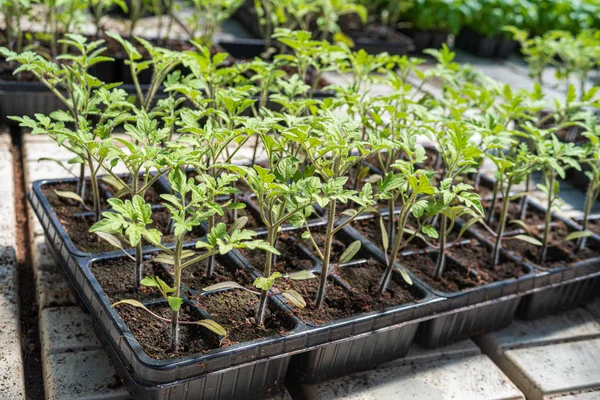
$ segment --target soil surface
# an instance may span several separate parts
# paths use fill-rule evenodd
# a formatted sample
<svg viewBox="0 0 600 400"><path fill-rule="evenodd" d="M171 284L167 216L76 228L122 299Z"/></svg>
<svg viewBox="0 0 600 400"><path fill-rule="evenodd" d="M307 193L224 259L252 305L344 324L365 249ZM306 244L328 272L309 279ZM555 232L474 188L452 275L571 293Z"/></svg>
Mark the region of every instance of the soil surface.
<svg viewBox="0 0 600 400"><path fill-rule="evenodd" d="M272 336L282 335L294 327L293 321L284 314L277 314L269 310L264 328L258 328L254 319L255 309L258 303L258 296L243 290L235 290L203 295L192 295L191 299L197 302L200 308L196 308L191 305L182 308L181 320L194 321L207 318L201 314L200 307L214 320L224 327L228 334L220 343L214 334L202 327L191 325L182 325L180 330L181 334L181 346L177 354L170 352L170 323L159 320L139 309L126 305L118 306L118 312L149 356L159 359L169 359L194 354L202 354L212 349L229 346L239 343ZM134 263L127 259L98 261L91 266L92 272L112 303L124 299L136 299L140 301L160 300L158 291L145 287L135 291L133 277ZM218 262L213 279L207 280L204 275L205 265L195 265L187 268L182 275L182 282L185 287L192 284L202 287L225 281L235 281L243 286L251 288L252 279L243 271L232 271L226 269ZM148 260L145 264L145 275L156 274L171 285L172 279L168 273L158 264ZM150 309L165 318L170 319L172 311L161 303Z"/></svg>
<svg viewBox="0 0 600 400"><path fill-rule="evenodd" d="M76 183L62 183L54 185L47 185L43 187L42 191L48 200L51 206L56 213L66 232L74 243L75 247L82 251L94 253L113 251L117 249L105 241L99 239L97 235L88 231L94 223L94 219L93 215L89 215L89 210L83 208L81 204L74 200L64 198L57 195L53 190L61 190L74 192L76 189ZM170 215L167 209L162 208L153 210L153 223L156 228L163 233L162 243L168 243L174 240L173 236L169 232ZM91 208L93 203L91 192L91 186L88 179L84 200L87 206ZM101 191L101 204L104 212L108 206L107 200L109 192ZM204 235L200 227L196 227L190 235L190 239L200 237ZM148 191L146 202L150 202L158 197L157 192L153 191Z"/></svg>
<svg viewBox="0 0 600 400"><path fill-rule="evenodd" d="M292 289L301 294L307 304L307 308L301 309L294 308L293 312L306 322L316 325L392 306L396 306L412 302L417 300L408 286L401 281L396 280L392 281L387 292L382 295L378 295L379 281L383 274L383 268L374 261L370 260L357 266L339 267L335 269L330 277L327 288L325 304L319 309L315 309L315 300L319 282L319 274L316 279L296 281L280 278L275 285L276 290L281 291ZM305 269L311 269L317 267L310 256L297 243L304 245L305 249L312 250L312 245L309 240L301 240L301 231L281 232L276 248L283 254L276 258L274 270L284 273L288 273ZM243 250L243 254L256 269L261 270L265 260L264 252L259 252ZM335 238L332 244L332 260L337 260L346 248L346 244ZM323 252L324 232L323 228L314 228L312 232L316 243ZM348 288L343 287L334 277L335 275L345 281ZM361 258L358 254L354 259Z"/></svg>
<svg viewBox="0 0 600 400"><path fill-rule="evenodd" d="M419 254L403 256L400 263L434 289L447 292L455 292L487 284L493 282L516 278L524 275L526 271L520 264L505 260L495 267L491 267L488 262L489 253L486 247L474 240L470 243L447 249L447 263L440 280L434 279L436 254Z"/></svg>

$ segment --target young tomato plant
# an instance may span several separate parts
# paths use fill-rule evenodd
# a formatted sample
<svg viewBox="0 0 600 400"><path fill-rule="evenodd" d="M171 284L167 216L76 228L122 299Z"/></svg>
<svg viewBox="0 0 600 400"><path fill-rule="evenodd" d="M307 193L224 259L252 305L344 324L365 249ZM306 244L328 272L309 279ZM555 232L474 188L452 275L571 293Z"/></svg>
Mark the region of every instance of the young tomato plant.
<svg viewBox="0 0 600 400"><path fill-rule="evenodd" d="M591 113L586 113L584 121L574 123L585 131L581 134L588 140L584 147L584 153L579 163L589 166L589 170L584 173L590 180L587 188L584 208L583 223L583 231L588 233L589 225L589 218L592 207L596 202L600 193L600 122L598 117ZM579 250L585 248L587 240L586 237L581 237L579 241Z"/></svg>
<svg viewBox="0 0 600 400"><path fill-rule="evenodd" d="M336 119L330 115L317 119L314 124L297 127L284 132L284 136L297 143L310 166L323 182L322 189L322 196L317 197L318 204L327 210L327 222L322 251L317 244L307 222L304 238L309 238L322 262L322 267L319 286L315 303L317 308L322 307L325 301L328 278L331 272L332 258L331 252L334 235L341 229L368 209L372 209L377 202L370 183L365 184L360 193L345 188L348 178L348 173L359 163L375 152L384 150L386 146L373 142L360 141L360 134L357 123L353 121ZM348 247L337 262L337 266L350 260L360 249L361 242L357 241ZM337 203L345 203L352 202L357 204L358 208L345 211L349 218L336 222L338 216Z"/></svg>
<svg viewBox="0 0 600 400"><path fill-rule="evenodd" d="M316 202L321 193L321 183L317 177L310 177L302 178L297 174L298 166L292 158L288 157L275 162L274 155L274 148L279 146L273 140L265 139L264 144L272 166L270 170L257 165L252 168L243 166L228 166L229 169L238 174L256 196L261 220L267 228L267 245L271 247L275 246L280 229L284 223L290 223L301 226L307 215L312 212L312 207ZM261 290L260 302L256 318L259 325L263 325L269 296L268 292L276 280L281 274L273 270L273 258L272 254L267 254L262 279L256 281L254 285Z"/></svg>
<svg viewBox="0 0 600 400"><path fill-rule="evenodd" d="M213 44L214 40L214 36L219 26L226 20L243 4L244 0L190 0L193 7L194 11L188 19L187 17L187 22L190 27L190 39L195 40L204 45L210 48Z"/></svg>
<svg viewBox="0 0 600 400"><path fill-rule="evenodd" d="M228 230L225 224L221 223L210 230L205 240L196 241L195 248L200 251L187 250L183 248L188 233L195 227L206 221L209 216L215 213L222 214L224 210L216 203L209 200L215 196L210 194L211 188L203 183L195 184L193 177L186 181L185 173L180 168L175 168L168 174L168 180L173 194L165 194L161 195L174 223L175 248L168 248L160 243L160 235L157 242L155 234L148 235L146 226L142 224L136 224L134 230L149 240L163 252L155 258L155 261L165 263L173 266L173 288L166 288L155 281L165 293L169 304L172 310L171 325L171 350L176 353L179 346L179 313L183 300L181 290L181 278L182 270L218 254L223 255L234 249L246 248L251 249L261 249L272 252L277 253L275 249L262 240L254 239L255 233L251 231L239 229L235 224ZM96 230L111 234L122 232L123 224L102 223ZM209 322L209 326L201 324L219 335L223 335L224 329L214 322ZM133 226L129 223L123 234L129 235L128 230ZM120 218L104 215L108 221ZM151 279L146 279L146 283L154 286ZM125 221L129 220L126 215L121 214ZM130 305L140 306L129 302Z"/></svg>
<svg viewBox="0 0 600 400"><path fill-rule="evenodd" d="M546 136L537 144L536 148L538 155L542 160L541 169L543 176L543 184L538 184L538 188L548 196L547 201L544 221L545 222L541 245L538 258L540 265L545 264L550 236L552 211L553 207L561 202L559 195L560 187L557 177L564 179L567 168L574 168L580 170L580 166L577 160L583 155L583 149L573 143L566 143L559 141L555 135L551 133L550 137Z"/></svg>

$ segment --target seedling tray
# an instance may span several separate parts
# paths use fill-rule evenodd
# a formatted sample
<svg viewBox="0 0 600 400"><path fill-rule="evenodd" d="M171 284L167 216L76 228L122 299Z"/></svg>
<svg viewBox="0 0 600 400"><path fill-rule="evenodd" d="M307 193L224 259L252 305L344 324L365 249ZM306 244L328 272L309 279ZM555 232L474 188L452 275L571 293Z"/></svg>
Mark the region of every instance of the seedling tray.
<svg viewBox="0 0 600 400"><path fill-rule="evenodd" d="M93 253L80 250L75 245L56 214L42 190L44 186L76 182L77 178L67 178L63 179L58 179L42 180L34 182L32 186L32 191L28 193L28 199L35 213L44 226L46 231L46 237L60 253L66 259L68 254L78 257L109 256L114 256L122 254L120 250ZM246 204L249 211L258 218L259 212L247 196L238 198ZM152 187L159 193L168 193L168 186L164 186L160 177ZM309 222L310 226L316 226L323 225L327 222L317 217ZM153 251L158 250L149 244L143 247L144 252ZM267 231L263 229L256 229L258 236L265 236ZM286 231L290 230L297 229L290 225L283 225L282 230ZM158 205L152 205L153 209L161 208L164 206ZM194 244L198 238L195 238L187 244ZM205 226L200 227L203 235L205 232Z"/></svg>
<svg viewBox="0 0 600 400"><path fill-rule="evenodd" d="M521 299L519 294L531 288L530 278L533 274L533 267L526 265L522 265L527 274L519 278L495 282L454 293L435 290L418 278L413 277L413 282L424 287L438 298L446 301L438 303L437 312L449 311L453 309L463 308L463 311L432 319L422 323L417 334L417 342L425 347L436 347L455 342L467 338L476 334L495 330L508 326L513 320ZM363 247L372 254L375 259L382 263L386 262L385 254L381 249L366 238L357 230L347 225L344 229L350 238L361 241ZM421 251L422 255L432 255L437 253L430 251ZM448 260L457 263L458 261L447 255ZM405 255L415 254L406 251ZM482 241L482 245L490 245Z"/></svg>
<svg viewBox="0 0 600 400"><path fill-rule="evenodd" d="M456 43L458 47L467 51L479 57L490 58L496 58L505 59L518 48L517 42L503 37L496 37L490 38L482 36L471 29L466 28L461 31L456 40Z"/></svg>
<svg viewBox="0 0 600 400"><path fill-rule="evenodd" d="M218 43L227 50L232 49L232 55L240 54L246 56L240 58L250 58L250 56L259 56L265 49L265 42L259 26L259 22L255 12L253 4L247 2L236 11L234 16L240 23L254 38L241 40L241 44L248 44L248 48L244 50L223 40ZM404 55L416 50L411 38L400 32L393 31L394 40L373 39L360 36L361 32L351 32L349 35L355 43L353 51L363 50L370 54L378 54L386 52L392 55Z"/></svg>
<svg viewBox="0 0 600 400"><path fill-rule="evenodd" d="M379 364L399 358L404 357L407 353L415 335L419 324L411 321L425 317L431 313L432 304L437 301L421 284L415 284L411 289L412 294L417 297L417 301L387 308L382 311L376 311L319 325L306 321L302 321L309 332L310 345L319 347L314 350L305 352L293 358L290 375L307 383L313 383L372 368ZM322 262L307 248L298 242L295 246L311 260L312 272L316 275L321 274ZM254 268L259 276L261 266L253 265L242 255L238 253L239 268ZM352 290L338 275L331 275L329 285L337 285L344 290ZM349 245L349 238L341 232L335 237ZM352 268L360 262L338 268ZM399 274L395 274L394 279L401 281ZM368 257L368 253L360 252L358 258L362 255ZM397 328L389 328L399 324ZM372 332L379 329L382 332Z"/></svg>

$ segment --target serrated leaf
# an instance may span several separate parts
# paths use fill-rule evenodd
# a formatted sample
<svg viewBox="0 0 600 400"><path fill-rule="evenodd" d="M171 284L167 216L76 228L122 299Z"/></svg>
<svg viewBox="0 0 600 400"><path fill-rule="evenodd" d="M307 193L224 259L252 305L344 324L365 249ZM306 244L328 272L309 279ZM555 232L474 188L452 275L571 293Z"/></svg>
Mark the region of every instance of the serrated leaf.
<svg viewBox="0 0 600 400"><path fill-rule="evenodd" d="M82 204L82 205L86 205L85 204L83 200L79 195L75 193L70 191L66 191L54 190L55 194L60 197L76 201Z"/></svg>
<svg viewBox="0 0 600 400"><path fill-rule="evenodd" d="M208 329L214 333L219 336L227 336L227 332L221 325L214 321L209 319L205 319L205 320L196 321L195 323Z"/></svg>
<svg viewBox="0 0 600 400"><path fill-rule="evenodd" d="M207 292L213 292L222 290L233 289L244 289L243 286L242 286L237 283L233 281L227 281L223 282L208 286L203 288L202 291Z"/></svg>
<svg viewBox="0 0 600 400"><path fill-rule="evenodd" d="M294 272L288 275L288 278L294 280L306 280L316 278L316 275L309 270L302 270L304 271L300 271Z"/></svg>
<svg viewBox="0 0 600 400"><path fill-rule="evenodd" d="M296 307L302 309L306 307L306 303L302 296L297 292L294 290L290 289L281 293L286 299Z"/></svg>
<svg viewBox="0 0 600 400"><path fill-rule="evenodd" d="M537 239L533 237L525 235L517 235L512 238L519 240L520 240L533 245L538 246L542 246L542 243Z"/></svg>
<svg viewBox="0 0 600 400"><path fill-rule="evenodd" d="M357 254L361 247L361 241L357 240L355 241L349 245L340 257L338 264L344 264L348 262Z"/></svg>
<svg viewBox="0 0 600 400"><path fill-rule="evenodd" d="M569 233L565 238L566 241L574 240L585 237L589 237L593 235L593 232L587 231L576 231Z"/></svg>

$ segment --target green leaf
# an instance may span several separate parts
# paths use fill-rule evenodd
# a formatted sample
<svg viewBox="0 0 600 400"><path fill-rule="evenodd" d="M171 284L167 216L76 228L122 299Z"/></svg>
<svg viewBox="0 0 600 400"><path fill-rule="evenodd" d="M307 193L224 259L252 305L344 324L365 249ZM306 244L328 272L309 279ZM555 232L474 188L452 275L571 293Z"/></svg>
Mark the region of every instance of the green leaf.
<svg viewBox="0 0 600 400"><path fill-rule="evenodd" d="M150 310L140 302L136 300L126 299L125 299L112 304L111 308L112 307L117 307L115 306L125 304L129 305L146 310L146 311L150 312Z"/></svg>
<svg viewBox="0 0 600 400"><path fill-rule="evenodd" d="M437 231L433 226L429 225L424 225L421 230L424 234L431 238L437 239L439 236L438 232Z"/></svg>
<svg viewBox="0 0 600 400"><path fill-rule="evenodd" d="M288 301L296 307L302 309L306 307L306 303L302 296L297 292L294 290L290 289L281 293Z"/></svg>
<svg viewBox="0 0 600 400"><path fill-rule="evenodd" d="M525 222L521 220L517 219L513 220L511 220L510 219L509 224L513 224L518 225L522 228L527 232L529 233L529 228Z"/></svg>
<svg viewBox="0 0 600 400"><path fill-rule="evenodd" d="M408 273L404 268L397 266L396 269L401 275L403 279L407 284L412 285L413 283L413 282Z"/></svg>
<svg viewBox="0 0 600 400"><path fill-rule="evenodd" d="M247 224L249 220L247 216L240 216L239 218L235 220L233 224L230 226L229 233L233 232L237 230L241 230Z"/></svg>
<svg viewBox="0 0 600 400"><path fill-rule="evenodd" d="M219 336L227 336L227 332L221 325L214 321L209 319L205 319L205 320L196 321L195 323L208 329L214 333Z"/></svg>
<svg viewBox="0 0 600 400"><path fill-rule="evenodd" d="M357 240L355 241L349 245L340 257L338 264L344 264L348 262L357 254L361 247L361 241Z"/></svg>
<svg viewBox="0 0 600 400"><path fill-rule="evenodd" d="M479 216L479 217L472 218L467 221L462 227L459 232L458 237L458 238L462 237L467 230L472 226L477 223L481 221L483 221L483 217Z"/></svg>
<svg viewBox="0 0 600 400"><path fill-rule="evenodd" d="M589 237L593 235L593 232L587 231L575 231L570 233L565 237L566 242L567 241L575 240L577 239L585 237Z"/></svg>
<svg viewBox="0 0 600 400"><path fill-rule="evenodd" d="M295 280L306 280L316 278L316 275L309 270L302 270L304 271L300 271L294 272L286 276L290 279Z"/></svg>
<svg viewBox="0 0 600 400"><path fill-rule="evenodd" d="M170 255L162 253L158 255L154 258L154 260L155 262L162 263L170 265L174 265L175 264L174 257Z"/></svg>
<svg viewBox="0 0 600 400"><path fill-rule="evenodd" d="M168 296L167 300L170 307L173 311L179 311L183 302L183 299L179 297L176 297Z"/></svg>
<svg viewBox="0 0 600 400"><path fill-rule="evenodd" d="M79 195L75 193L70 191L66 191L54 190L55 194L60 197L63 198L73 200L78 202L85 206L85 204L83 200Z"/></svg>
<svg viewBox="0 0 600 400"><path fill-rule="evenodd" d="M154 278L147 276L141 280L140 284L144 286L151 287L155 287L159 288L160 286L158 282Z"/></svg>
<svg viewBox="0 0 600 400"><path fill-rule="evenodd" d="M95 232L97 236L106 241L113 246L120 249L123 249L122 245L118 238L111 234L104 232Z"/></svg>
<svg viewBox="0 0 600 400"><path fill-rule="evenodd" d="M386 226L385 225L383 218L380 218L380 225L382 240L382 244L385 251L387 252L387 251L389 247L389 238Z"/></svg>
<svg viewBox="0 0 600 400"><path fill-rule="evenodd" d="M233 281L225 281L227 282L223 282L216 284L212 285L202 288L202 291L207 292L212 292L224 290L229 289L244 289L243 286L242 286L237 283Z"/></svg>
<svg viewBox="0 0 600 400"><path fill-rule="evenodd" d="M517 235L512 238L515 239L520 240L533 245L538 246L542 246L542 243L537 239L533 237L525 235Z"/></svg>

